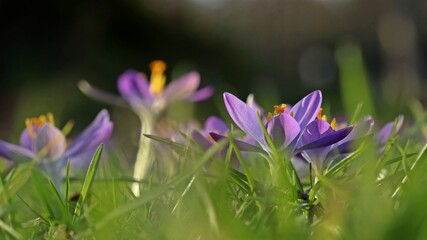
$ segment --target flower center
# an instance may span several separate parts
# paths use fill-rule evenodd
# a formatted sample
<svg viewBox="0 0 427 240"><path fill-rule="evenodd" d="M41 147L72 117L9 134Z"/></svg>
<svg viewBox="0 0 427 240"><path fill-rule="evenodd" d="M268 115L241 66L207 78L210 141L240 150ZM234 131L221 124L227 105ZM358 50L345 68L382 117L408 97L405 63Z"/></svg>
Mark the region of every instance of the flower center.
<svg viewBox="0 0 427 240"><path fill-rule="evenodd" d="M217 143L209 133L205 135L206 139L213 143ZM217 130L213 131L211 131L217 134L219 134L221 133Z"/></svg>
<svg viewBox="0 0 427 240"><path fill-rule="evenodd" d="M285 112L286 106L288 105L284 104L280 104L282 105L275 105L274 108L273 115L270 111L267 116L267 120L269 121L272 117Z"/></svg>
<svg viewBox="0 0 427 240"><path fill-rule="evenodd" d="M323 108L320 108L318 113L317 118L318 120L322 120L327 121L327 116L323 114L322 116L322 114ZM334 117L331 121L330 125L332 129L336 131L337 129L337 123L335 118Z"/></svg>
<svg viewBox="0 0 427 240"><path fill-rule="evenodd" d="M166 63L160 60L157 60L150 63L151 74L150 83L150 90L153 95L160 95L163 91L165 85L166 79L164 72L166 69Z"/></svg>
<svg viewBox="0 0 427 240"><path fill-rule="evenodd" d="M41 115L38 117L27 118L25 121L25 124L29 134L30 134L30 136L34 138L36 135L35 129L45 124L46 122L51 124L54 125L54 119L53 114L49 112L45 115Z"/></svg>

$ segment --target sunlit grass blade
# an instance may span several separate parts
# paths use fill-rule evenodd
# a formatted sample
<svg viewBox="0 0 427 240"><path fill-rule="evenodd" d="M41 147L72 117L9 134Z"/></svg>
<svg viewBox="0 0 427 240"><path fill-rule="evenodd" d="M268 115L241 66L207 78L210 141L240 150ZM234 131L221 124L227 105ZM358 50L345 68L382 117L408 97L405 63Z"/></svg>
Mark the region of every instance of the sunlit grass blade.
<svg viewBox="0 0 427 240"><path fill-rule="evenodd" d="M235 155L239 161L240 165L241 165L244 172L246 176L251 192L254 193L255 187L255 185L253 177L247 165L245 160L244 160L240 151L234 141L234 139L232 135L230 134L229 138L230 144L232 147L235 154ZM231 132L233 132L233 128L231 128Z"/></svg>
<svg viewBox="0 0 427 240"><path fill-rule="evenodd" d="M407 159L417 155L417 153L409 153L407 154L406 154L390 159L385 162L385 165L389 165L394 163L402 161L402 157L405 157Z"/></svg>
<svg viewBox="0 0 427 240"><path fill-rule="evenodd" d="M147 134L142 134L146 137L161 143L165 144L169 146L176 151L180 153L185 151L187 148L187 146L173 141L169 139L163 138L158 136Z"/></svg>
<svg viewBox="0 0 427 240"><path fill-rule="evenodd" d="M90 235L94 231L98 230L110 222L129 212L134 210L143 205L157 198L168 191L172 186L179 184L191 177L193 177L195 173L199 171L202 166L206 164L213 157L228 144L228 141L222 140L206 151L192 167L186 169L180 174L175 177L173 177L164 185L154 188L150 191L145 193L131 202L128 203L112 211L102 219L94 226L90 229L79 234L76 238L83 236Z"/></svg>
<svg viewBox="0 0 427 240"><path fill-rule="evenodd" d="M252 190L251 189L247 182L247 177L243 174L234 169L230 169L229 171L229 175L228 175L232 182L238 185L240 189L246 193L248 193Z"/></svg>
<svg viewBox="0 0 427 240"><path fill-rule="evenodd" d="M5 183L3 188L1 190L2 195L4 195L4 191L7 191L7 195L8 197L12 197L16 195L19 190L24 187L24 186L29 180L32 174L30 173L32 172L34 168L35 162L31 162L31 163L20 165L17 170L15 170L11 171L5 179ZM3 199L1 197L0 202L1 205L3 200Z"/></svg>
<svg viewBox="0 0 427 240"><path fill-rule="evenodd" d="M66 206L62 197L61 196L61 195L53 182L49 179L49 184L54 194L53 194L56 198L59 203L60 203L63 208L62 209L63 211L61 212L65 213L68 212L64 210L66 210Z"/></svg>
<svg viewBox="0 0 427 240"><path fill-rule="evenodd" d="M28 209L30 209L31 212L44 221L45 224L48 224L49 222L49 220L44 217L43 216L42 214L38 212L34 209L23 199L22 198L21 196L17 195L17 196Z"/></svg>
<svg viewBox="0 0 427 240"><path fill-rule="evenodd" d="M427 144L425 144L421 151L418 153L417 157L413 163L410 168L410 171L413 171L416 166L420 160L421 159L422 159L425 154L427 150ZM406 175L401 182L401 183L396 189L392 195L392 198L396 197L399 192L400 192L402 185L404 185L406 182L408 178L408 175Z"/></svg>
<svg viewBox="0 0 427 240"><path fill-rule="evenodd" d="M65 186L65 206L67 213L67 217L70 210L70 201L69 197L70 189L70 175L71 161L69 160L68 159L66 171Z"/></svg>
<svg viewBox="0 0 427 240"><path fill-rule="evenodd" d="M83 205L85 202L87 198L92 184L94 180L101 156L103 148L103 144L101 144L97 149L93 157L87 172L84 183L83 184L79 199L76 205L73 217L73 221L80 217L81 214L83 209Z"/></svg>
<svg viewBox="0 0 427 240"><path fill-rule="evenodd" d="M5 222L0 219L0 228L2 229L16 239L23 239L23 237L15 230L10 226L5 223Z"/></svg>

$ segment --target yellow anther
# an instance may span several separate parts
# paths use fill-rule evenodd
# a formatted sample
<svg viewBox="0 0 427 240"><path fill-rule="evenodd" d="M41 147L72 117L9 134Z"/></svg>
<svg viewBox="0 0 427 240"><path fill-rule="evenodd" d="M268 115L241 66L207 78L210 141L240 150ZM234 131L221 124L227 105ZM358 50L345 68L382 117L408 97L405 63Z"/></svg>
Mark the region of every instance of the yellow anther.
<svg viewBox="0 0 427 240"><path fill-rule="evenodd" d="M337 130L337 123L335 118L333 118L330 125L333 130Z"/></svg>
<svg viewBox="0 0 427 240"><path fill-rule="evenodd" d="M271 112L270 111L267 115L267 120L270 121L271 120L273 116Z"/></svg>
<svg viewBox="0 0 427 240"><path fill-rule="evenodd" d="M34 138L36 134L33 128L32 121L33 120L29 118L28 117L25 121L26 128L30 136Z"/></svg>
<svg viewBox="0 0 427 240"><path fill-rule="evenodd" d="M39 126L43 125L46 121L47 119L45 115L41 115L37 118L39 119L36 119L36 123L34 123L38 126Z"/></svg>
<svg viewBox="0 0 427 240"><path fill-rule="evenodd" d="M277 115L284 112L286 108L286 104L281 104L280 106L276 105L274 107L274 115Z"/></svg>
<svg viewBox="0 0 427 240"><path fill-rule="evenodd" d="M30 136L34 138L36 136L35 127L40 127L47 122L53 125L54 125L54 118L52 113L48 113L45 115L41 115L38 117L27 118L25 121L25 125L27 129Z"/></svg>
<svg viewBox="0 0 427 240"><path fill-rule="evenodd" d="M158 95L162 93L165 85L166 79L164 72L166 70L166 66L165 62L158 60L157 60L150 63L151 74L150 83L150 90L153 95Z"/></svg>
<svg viewBox="0 0 427 240"><path fill-rule="evenodd" d="M48 112L46 115L47 119L47 122L52 123L50 124L55 125L54 117L52 113Z"/></svg>
<svg viewBox="0 0 427 240"><path fill-rule="evenodd" d="M324 114L321 118L322 120L327 121L327 116L325 115Z"/></svg>

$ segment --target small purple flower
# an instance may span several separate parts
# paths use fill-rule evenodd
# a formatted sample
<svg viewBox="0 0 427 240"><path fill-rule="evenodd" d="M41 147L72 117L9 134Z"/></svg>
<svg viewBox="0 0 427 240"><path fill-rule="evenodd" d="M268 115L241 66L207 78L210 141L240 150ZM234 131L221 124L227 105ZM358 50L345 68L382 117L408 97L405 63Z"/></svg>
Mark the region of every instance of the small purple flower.
<svg viewBox="0 0 427 240"><path fill-rule="evenodd" d="M229 132L230 129L224 121L218 117L214 116L210 116L205 122L203 129L201 131L195 130L191 131L191 136L192 140L196 143L203 149L207 149L212 146L212 145L215 141L214 140L210 135L210 131L218 134L225 135Z"/></svg>
<svg viewBox="0 0 427 240"><path fill-rule="evenodd" d="M230 130L227 124L223 120L218 117L214 116L210 116L205 122L203 129L200 131L194 129L191 133L191 137L193 141L197 144L203 149L207 149L211 147L215 142L220 140L217 138L212 137L215 136L224 136L228 135ZM241 150L246 151L254 151L258 152L263 150L253 145L254 143L249 144L250 139L246 138L240 139L234 139L235 143Z"/></svg>
<svg viewBox="0 0 427 240"><path fill-rule="evenodd" d="M313 168L316 172L322 172L325 168L331 164L336 164L345 155L351 152L354 143L359 139L367 135L371 131L373 126L373 122L371 118L365 118L361 123L354 127L350 133L339 141L332 144L317 148L308 149L301 152L301 155L304 160L312 164ZM329 125L329 123L323 120L316 120L315 128L311 130L308 126L306 130L315 133L309 135L326 134L329 132L335 131L333 126ZM306 141L303 136L302 142Z"/></svg>
<svg viewBox="0 0 427 240"><path fill-rule="evenodd" d="M198 90L200 82L200 75L196 72L190 72L166 85L166 79L164 72L166 69L166 64L162 61L157 60L150 63L151 73L150 81L148 81L146 75L135 70L128 70L121 74L118 78L117 84L118 90L121 96L134 110L138 114L147 114L148 111L151 114L158 114L167 107L167 105L175 101L182 101L195 102L202 101L212 96L214 91L212 87L208 86ZM79 86L82 91L88 95L102 101L118 103L117 97L91 86L86 82L81 82Z"/></svg>
<svg viewBox="0 0 427 240"><path fill-rule="evenodd" d="M113 123L110 121L108 111L102 110L91 124L67 147L66 139L62 132L54 126L53 114L49 113L36 118L26 119L26 129L22 132L19 145L16 145L0 140L0 156L8 160L18 162L22 162L34 160L38 161L40 167L47 172L58 186L62 176L62 170L67 165L67 159L76 160L83 155L96 149L98 145L105 142L110 138L113 128Z"/></svg>
<svg viewBox="0 0 427 240"><path fill-rule="evenodd" d="M309 173L309 165L311 162L314 172L320 173L329 167L341 161L347 155L354 151L356 143L372 133L374 122L369 115L358 122L349 134L341 140L333 144L327 146L305 150L293 158L292 161L300 177L306 177ZM334 123L330 125L326 121L318 120L318 130L314 130L314 132L327 132L336 127Z"/></svg>
<svg viewBox="0 0 427 240"><path fill-rule="evenodd" d="M283 151L292 156L303 150L327 146L335 143L346 137L351 130L351 127L339 130L324 131L321 124L314 120L318 116L322 98L320 91L316 91L309 94L288 110L286 110L286 105L279 106L275 107L275 115L268 117L265 127L275 146L279 151ZM261 126L259 122L256 110L246 104L230 93L224 93L224 100L227 110L231 117L238 127L246 133L249 137L243 142L247 145L252 145L252 149L265 152L269 154L273 153L265 137ZM225 136L211 132L211 136L217 141ZM256 141L257 147L251 144Z"/></svg>

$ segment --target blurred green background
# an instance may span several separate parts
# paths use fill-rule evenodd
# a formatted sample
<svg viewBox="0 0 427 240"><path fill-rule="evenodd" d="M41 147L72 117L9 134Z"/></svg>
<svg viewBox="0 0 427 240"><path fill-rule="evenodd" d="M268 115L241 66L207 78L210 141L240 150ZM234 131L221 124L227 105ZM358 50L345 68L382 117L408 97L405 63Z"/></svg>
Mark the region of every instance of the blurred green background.
<svg viewBox="0 0 427 240"><path fill-rule="evenodd" d="M406 106L414 98L424 101L427 47L427 29L424 22L427 11L427 2L419 0L386 1L382 0L172 0L52 1L0 1L0 92L0 139L17 138L24 125L23 118L51 111L56 115L62 125L69 119L75 119L77 129L83 128L101 108L107 107L112 110L108 105L92 101L79 92L76 83L83 78L100 88L116 93L116 77L125 70L131 67L147 73L149 61L163 58L168 64L168 80L187 71L196 70L202 74L202 86L213 85L217 88L214 100L195 105L196 114L201 119L218 109L222 112L222 91L230 91L242 98L253 92L260 103L265 107L281 101L293 103L312 90L321 88L332 112L339 113L342 109L339 78L340 74L336 56L337 48L349 42L359 47L379 117L385 121L393 119L397 113L408 111ZM124 110L113 110L113 118L133 117Z"/></svg>

